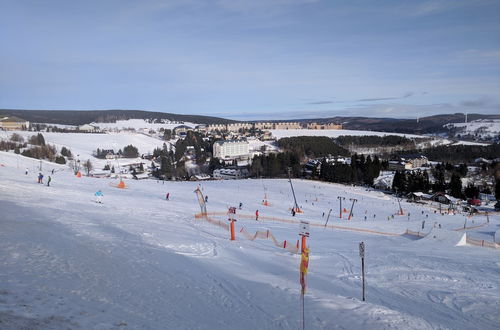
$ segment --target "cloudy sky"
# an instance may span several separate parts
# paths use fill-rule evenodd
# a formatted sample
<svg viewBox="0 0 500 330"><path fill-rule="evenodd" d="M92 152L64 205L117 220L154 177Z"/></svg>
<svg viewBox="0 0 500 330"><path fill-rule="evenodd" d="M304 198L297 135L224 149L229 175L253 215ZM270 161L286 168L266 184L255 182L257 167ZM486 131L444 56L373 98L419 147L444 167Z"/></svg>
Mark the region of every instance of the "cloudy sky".
<svg viewBox="0 0 500 330"><path fill-rule="evenodd" d="M0 108L31 109L142 109L187 114L214 115L237 119L285 119L352 115L413 118L432 114L461 112L500 114L500 0L371 1L295 0L112 0L58 1L0 0Z"/></svg>

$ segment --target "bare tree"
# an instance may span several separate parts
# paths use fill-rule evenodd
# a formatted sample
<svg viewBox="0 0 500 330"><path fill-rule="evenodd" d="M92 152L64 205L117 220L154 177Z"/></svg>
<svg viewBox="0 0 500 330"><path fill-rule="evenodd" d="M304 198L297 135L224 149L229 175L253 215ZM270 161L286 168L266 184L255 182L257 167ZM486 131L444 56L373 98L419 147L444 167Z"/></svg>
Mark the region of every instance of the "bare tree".
<svg viewBox="0 0 500 330"><path fill-rule="evenodd" d="M87 174L88 175L89 175L91 170L93 170L93 165L90 160L89 158L88 160L83 163L83 168L86 170Z"/></svg>

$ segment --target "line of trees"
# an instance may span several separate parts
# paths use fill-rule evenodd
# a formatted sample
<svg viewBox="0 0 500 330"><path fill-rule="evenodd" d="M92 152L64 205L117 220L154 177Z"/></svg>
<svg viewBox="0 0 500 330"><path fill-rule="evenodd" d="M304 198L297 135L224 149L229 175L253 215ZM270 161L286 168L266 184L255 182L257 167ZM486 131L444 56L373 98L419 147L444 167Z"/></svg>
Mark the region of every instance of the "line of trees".
<svg viewBox="0 0 500 330"><path fill-rule="evenodd" d="M474 159L482 157L488 159L494 159L500 156L500 143L495 143L487 146L477 145L465 145L445 146L441 146L420 150L413 150L405 151L406 154L419 153L424 155L429 159L441 162L448 162L454 164L472 162ZM400 154L396 153L391 156L395 158Z"/></svg>
<svg viewBox="0 0 500 330"><path fill-rule="evenodd" d="M271 178L276 177L286 177L288 174L288 168L291 168L291 174L293 177L297 177L301 176L302 172L300 161L300 155L293 152L285 152L283 153L255 156L250 167L250 174L255 177L267 177Z"/></svg>
<svg viewBox="0 0 500 330"><path fill-rule="evenodd" d="M378 177L382 168L382 164L376 155L373 160L370 156L364 157L364 155L359 156L355 153L351 158L351 164L330 163L325 159L322 161L319 173L319 179L324 181L351 184L360 184L373 185L374 179Z"/></svg>
<svg viewBox="0 0 500 330"><path fill-rule="evenodd" d="M413 140L405 137L393 135L388 135L384 136L340 136L334 139L339 145L348 147L350 145L366 147L380 147L389 146L414 147L415 145Z"/></svg>
<svg viewBox="0 0 500 330"><path fill-rule="evenodd" d="M301 157L318 158L330 155L350 155L349 151L335 143L334 140L328 137L302 136L294 137L283 138L277 141L278 146L286 151L292 152L303 156Z"/></svg>

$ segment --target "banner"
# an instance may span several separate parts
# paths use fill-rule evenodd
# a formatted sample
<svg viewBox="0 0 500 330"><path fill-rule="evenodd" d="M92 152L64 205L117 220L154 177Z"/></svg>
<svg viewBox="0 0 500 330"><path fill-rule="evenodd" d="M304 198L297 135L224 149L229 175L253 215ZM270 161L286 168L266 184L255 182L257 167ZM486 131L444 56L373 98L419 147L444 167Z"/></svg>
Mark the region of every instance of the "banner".
<svg viewBox="0 0 500 330"><path fill-rule="evenodd" d="M301 294L304 295L306 290L306 276L308 271L309 253L309 249L305 247L303 253L302 251L300 266L300 282L302 289Z"/></svg>

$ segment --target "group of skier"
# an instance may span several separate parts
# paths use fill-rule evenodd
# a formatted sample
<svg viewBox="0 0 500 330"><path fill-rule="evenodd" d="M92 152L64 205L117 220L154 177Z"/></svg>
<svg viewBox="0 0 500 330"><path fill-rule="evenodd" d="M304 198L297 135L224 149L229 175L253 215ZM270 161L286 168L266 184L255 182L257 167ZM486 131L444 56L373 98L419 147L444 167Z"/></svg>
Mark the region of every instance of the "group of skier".
<svg viewBox="0 0 500 330"><path fill-rule="evenodd" d="M43 180L44 176L40 171L37 178L37 183L42 184L43 184ZM52 180L51 176L49 174L47 181L47 186L50 186L50 183ZM25 173L26 175L28 174L28 170L27 168ZM53 174L53 169L52 172Z"/></svg>

